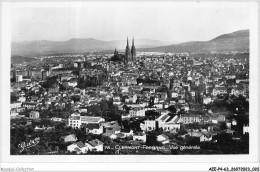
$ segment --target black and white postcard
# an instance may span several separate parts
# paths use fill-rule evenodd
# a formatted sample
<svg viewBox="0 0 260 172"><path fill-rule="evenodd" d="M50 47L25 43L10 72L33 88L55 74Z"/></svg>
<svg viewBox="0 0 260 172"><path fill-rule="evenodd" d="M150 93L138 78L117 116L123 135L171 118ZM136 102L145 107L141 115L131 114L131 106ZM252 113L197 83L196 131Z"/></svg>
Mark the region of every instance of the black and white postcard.
<svg viewBox="0 0 260 172"><path fill-rule="evenodd" d="M202 170L213 171L228 171L232 170L259 171L259 165L246 163L258 163L259 139L259 43L258 2L253 2L175 1L67 1L63 2L2 2L2 20L1 113L2 141L1 146L3 171L37 171L41 169L48 169L52 167L40 165L38 170L34 164L23 166L12 166L4 163L41 163L66 163L59 170L79 170L81 166L71 167L68 163L102 163L115 162L127 164L119 168L123 170L193 170L199 168L199 163L220 163L216 165L205 164ZM154 163L146 169L138 169L127 163ZM165 168L152 167L157 163L167 163ZM184 163L194 163L194 165L178 164L175 169L171 163ZM117 167L104 167L100 165L99 170L115 169ZM224 162L235 164L225 167ZM97 170L93 166L90 170Z"/></svg>

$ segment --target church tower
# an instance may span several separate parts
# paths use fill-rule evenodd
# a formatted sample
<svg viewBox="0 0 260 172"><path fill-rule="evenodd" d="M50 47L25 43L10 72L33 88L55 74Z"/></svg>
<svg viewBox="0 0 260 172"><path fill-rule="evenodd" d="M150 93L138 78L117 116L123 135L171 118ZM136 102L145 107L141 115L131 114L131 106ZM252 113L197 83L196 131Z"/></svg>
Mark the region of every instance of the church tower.
<svg viewBox="0 0 260 172"><path fill-rule="evenodd" d="M136 55L136 51L134 43L134 39L133 37L132 42L131 53L132 57L132 61L135 61Z"/></svg>
<svg viewBox="0 0 260 172"><path fill-rule="evenodd" d="M128 37L127 38L127 45L125 50L125 54L126 62L127 64L130 60L131 62L131 51L129 46Z"/></svg>
<svg viewBox="0 0 260 172"><path fill-rule="evenodd" d="M106 77L108 82L110 82L110 76L109 63L107 63L107 64L106 68L107 66L106 70Z"/></svg>
<svg viewBox="0 0 260 172"><path fill-rule="evenodd" d="M114 52L114 56L118 56L118 52L116 48L115 48Z"/></svg>

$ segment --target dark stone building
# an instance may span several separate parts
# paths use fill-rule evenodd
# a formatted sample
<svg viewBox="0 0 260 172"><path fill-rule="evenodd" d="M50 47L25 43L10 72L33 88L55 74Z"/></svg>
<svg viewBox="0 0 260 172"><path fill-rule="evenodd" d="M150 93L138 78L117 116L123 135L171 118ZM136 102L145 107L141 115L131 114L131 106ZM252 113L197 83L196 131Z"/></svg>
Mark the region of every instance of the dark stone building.
<svg viewBox="0 0 260 172"><path fill-rule="evenodd" d="M125 52L124 56L123 54L119 54L116 48L115 47L114 56L110 59L113 61L123 61L125 64L132 63L135 61L136 55L136 51L134 43L134 38L132 41L132 45L130 49L128 38L127 39L127 43L125 51Z"/></svg>

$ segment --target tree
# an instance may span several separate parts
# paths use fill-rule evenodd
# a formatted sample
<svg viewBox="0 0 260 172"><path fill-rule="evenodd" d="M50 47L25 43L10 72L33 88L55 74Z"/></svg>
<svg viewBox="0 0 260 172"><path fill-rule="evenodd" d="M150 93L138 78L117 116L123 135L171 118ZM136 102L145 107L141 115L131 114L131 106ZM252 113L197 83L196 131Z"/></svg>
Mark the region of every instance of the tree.
<svg viewBox="0 0 260 172"><path fill-rule="evenodd" d="M149 146L160 146L163 144L159 142L158 143L157 138L155 133L148 132L150 133L147 133L146 145Z"/></svg>
<svg viewBox="0 0 260 172"><path fill-rule="evenodd" d="M168 107L168 110L171 112L175 114L177 110L176 109L174 105L172 105Z"/></svg>
<svg viewBox="0 0 260 172"><path fill-rule="evenodd" d="M225 122L221 122L223 123L220 123L220 127L222 131L227 129L226 123Z"/></svg>
<svg viewBox="0 0 260 172"><path fill-rule="evenodd" d="M10 81L12 83L14 83L16 80L16 78L11 78Z"/></svg>
<svg viewBox="0 0 260 172"><path fill-rule="evenodd" d="M138 105L141 101L141 100L140 96L138 96L136 102Z"/></svg>
<svg viewBox="0 0 260 172"><path fill-rule="evenodd" d="M78 88L82 89L86 88L86 80L85 82L84 78L79 78L77 86Z"/></svg>
<svg viewBox="0 0 260 172"><path fill-rule="evenodd" d="M58 80L58 76L52 76L54 77L50 77L46 78L45 82L42 84L42 87L45 88L49 88L53 85L58 83L57 78Z"/></svg>
<svg viewBox="0 0 260 172"><path fill-rule="evenodd" d="M123 120L121 123L125 131L130 131L129 125L129 121L127 120Z"/></svg>
<svg viewBox="0 0 260 172"><path fill-rule="evenodd" d="M79 129L77 129L76 132L76 136L78 139L79 140L83 141L87 138L85 138L86 130L83 128Z"/></svg>
<svg viewBox="0 0 260 172"><path fill-rule="evenodd" d="M30 135L34 133L34 128L31 126L27 126L26 130L27 128L27 133Z"/></svg>
<svg viewBox="0 0 260 172"><path fill-rule="evenodd" d="M100 108L102 112L104 112L108 110L108 103L105 101L101 101L100 104Z"/></svg>
<svg viewBox="0 0 260 172"><path fill-rule="evenodd" d="M63 85L63 84L58 85L60 86L60 91L68 90L67 89L67 85L66 87L64 86Z"/></svg>
<svg viewBox="0 0 260 172"><path fill-rule="evenodd" d="M129 128L133 130L135 132L137 132L142 131L140 127L140 123L135 121L129 124Z"/></svg>
<svg viewBox="0 0 260 172"><path fill-rule="evenodd" d="M160 115L159 112L158 112L154 110L149 110L145 112L145 116L150 119L156 119L156 117L158 117Z"/></svg>
<svg viewBox="0 0 260 172"><path fill-rule="evenodd" d="M167 86L166 85L162 85L157 91L159 92L163 92L167 93L169 90Z"/></svg>
<svg viewBox="0 0 260 172"><path fill-rule="evenodd" d="M152 107L154 104L154 97L150 97L149 103L149 107Z"/></svg>
<svg viewBox="0 0 260 172"><path fill-rule="evenodd" d="M96 116L100 116L101 114L101 106L99 105L92 105L88 107L88 112L92 115Z"/></svg>
<svg viewBox="0 0 260 172"><path fill-rule="evenodd" d="M137 78L136 80L137 82L137 86L139 83L143 83L145 81L143 79L139 78Z"/></svg>
<svg viewBox="0 0 260 172"><path fill-rule="evenodd" d="M182 125L181 124L180 129L178 133L180 135L186 134L187 133L186 129L184 125Z"/></svg>
<svg viewBox="0 0 260 172"><path fill-rule="evenodd" d="M55 146L55 150L58 151L59 151L59 146Z"/></svg>
<svg viewBox="0 0 260 172"><path fill-rule="evenodd" d="M17 101L18 97L13 94L11 94L11 102L13 102Z"/></svg>
<svg viewBox="0 0 260 172"><path fill-rule="evenodd" d="M40 121L40 125L48 126L52 124L52 123L53 122L48 119L43 119Z"/></svg>
<svg viewBox="0 0 260 172"><path fill-rule="evenodd" d="M73 100L75 102L80 101L80 96L78 96L74 95L76 96L71 96L71 100Z"/></svg>
<svg viewBox="0 0 260 172"><path fill-rule="evenodd" d="M124 108L128 113L131 108L129 108L125 103L123 106L123 110Z"/></svg>

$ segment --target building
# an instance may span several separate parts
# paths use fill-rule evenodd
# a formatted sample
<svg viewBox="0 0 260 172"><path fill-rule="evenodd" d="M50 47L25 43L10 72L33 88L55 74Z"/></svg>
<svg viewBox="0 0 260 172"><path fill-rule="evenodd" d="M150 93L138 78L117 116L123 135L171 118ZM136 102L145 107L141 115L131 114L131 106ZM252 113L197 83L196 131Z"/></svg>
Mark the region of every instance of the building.
<svg viewBox="0 0 260 172"><path fill-rule="evenodd" d="M19 101L15 102L14 102L10 104L11 109L20 108L22 107L22 102L17 102Z"/></svg>
<svg viewBox="0 0 260 172"><path fill-rule="evenodd" d="M68 125L72 127L73 128L80 128L81 126L81 117L79 113L75 113L71 115L68 120Z"/></svg>
<svg viewBox="0 0 260 172"><path fill-rule="evenodd" d="M35 111L31 111L29 114L29 118L39 118L40 116L39 117L39 112Z"/></svg>
<svg viewBox="0 0 260 172"><path fill-rule="evenodd" d="M62 118L52 117L51 120L55 122L61 122L62 120Z"/></svg>
<svg viewBox="0 0 260 172"><path fill-rule="evenodd" d="M130 110L129 111L130 118L138 117L142 117L145 116L145 109L141 107L139 108L134 108Z"/></svg>
<svg viewBox="0 0 260 172"><path fill-rule="evenodd" d="M173 98L177 98L178 96L178 92L177 91L173 91L172 93L171 91L171 97Z"/></svg>
<svg viewBox="0 0 260 172"><path fill-rule="evenodd" d="M145 123L143 125L141 122L140 127L141 129L147 131L151 131L156 129L156 121L154 120L147 120L143 122Z"/></svg>
<svg viewBox="0 0 260 172"><path fill-rule="evenodd" d="M69 135L60 137L62 138L60 139L64 142L76 142L77 140L77 138L75 134L71 134Z"/></svg>
<svg viewBox="0 0 260 172"><path fill-rule="evenodd" d="M164 144L169 143L169 137L164 134L159 135L157 137L157 141L162 142Z"/></svg>
<svg viewBox="0 0 260 172"><path fill-rule="evenodd" d="M213 97L214 96L220 95L227 94L227 89L224 87L215 87L213 90L212 95L213 93Z"/></svg>
<svg viewBox="0 0 260 172"><path fill-rule="evenodd" d="M114 56L112 58L113 60L111 61L123 61L125 65L126 64L133 64L131 63L135 62L136 58L136 51L134 43L134 38L132 41L132 45L130 49L130 47L128 39L128 36L127 38L127 43L124 55L123 54L119 54L116 48L115 48L114 52ZM109 75L108 77L110 77Z"/></svg>
<svg viewBox="0 0 260 172"><path fill-rule="evenodd" d="M202 119L202 117L198 115L194 115L186 114L188 115L184 115L180 116L180 122L184 124L197 123L199 123Z"/></svg>
<svg viewBox="0 0 260 172"><path fill-rule="evenodd" d="M78 113L73 113L68 119L68 125L72 127L73 128L80 128L82 124L99 124L105 121L105 119L100 117L84 116L82 116Z"/></svg>
<svg viewBox="0 0 260 172"><path fill-rule="evenodd" d="M98 124L97 124L90 123L85 126L86 127L86 131L87 133L91 133L99 135L99 134L103 134L103 126L102 126Z"/></svg>
<svg viewBox="0 0 260 172"><path fill-rule="evenodd" d="M18 98L19 103L20 102L25 102L26 101L26 97L22 97L24 96Z"/></svg>
<svg viewBox="0 0 260 172"><path fill-rule="evenodd" d="M208 133L203 133L200 137L200 142L208 142L212 140L212 135Z"/></svg>
<svg viewBox="0 0 260 172"><path fill-rule="evenodd" d="M131 52L128 40L128 37L127 39L127 43L125 51L125 56L126 60L125 58L127 64L129 62L132 61Z"/></svg>
<svg viewBox="0 0 260 172"><path fill-rule="evenodd" d="M209 96L205 96L204 94L203 99L203 104L209 104L213 102L212 98Z"/></svg>
<svg viewBox="0 0 260 172"><path fill-rule="evenodd" d="M84 154L88 152L88 148L81 140L80 142L74 143L70 144L72 145L67 146L67 151L70 152L76 152L78 154Z"/></svg>
<svg viewBox="0 0 260 172"><path fill-rule="evenodd" d="M138 141L146 142L146 134L141 132L138 133L133 135L133 140Z"/></svg>
<svg viewBox="0 0 260 172"><path fill-rule="evenodd" d="M143 125L143 123L140 124L140 128L144 131L151 131L157 129L162 129L164 131L172 131L178 129L180 129L180 119L177 115L173 116L171 116L167 114L163 114L160 116L155 120L145 120Z"/></svg>
<svg viewBox="0 0 260 172"><path fill-rule="evenodd" d="M95 124L99 124L105 121L105 119L100 117L85 116L81 116L81 123L84 124L94 123Z"/></svg>
<svg viewBox="0 0 260 172"><path fill-rule="evenodd" d="M136 59L136 51L134 43L134 37L132 40L131 53L132 61L135 61Z"/></svg>
<svg viewBox="0 0 260 172"><path fill-rule="evenodd" d="M51 93L59 93L59 88L61 87L57 84L53 84L49 89L48 92Z"/></svg>
<svg viewBox="0 0 260 172"><path fill-rule="evenodd" d="M103 151L103 147L104 143L97 139L90 141L87 143L86 144L86 145L90 151L102 152Z"/></svg>
<svg viewBox="0 0 260 172"><path fill-rule="evenodd" d="M76 78L71 78L68 82L68 87L76 87L78 82L78 79Z"/></svg>
<svg viewBox="0 0 260 172"><path fill-rule="evenodd" d="M162 115L155 120L158 121L158 128L162 129L164 131L169 131L173 130L180 129L180 119L177 115L173 116L171 116L167 114L162 114Z"/></svg>
<svg viewBox="0 0 260 172"><path fill-rule="evenodd" d="M133 136L133 130L128 131L130 132L120 132L125 136L123 137L128 137Z"/></svg>
<svg viewBox="0 0 260 172"><path fill-rule="evenodd" d="M249 133L249 125L244 125L243 128L243 134Z"/></svg>
<svg viewBox="0 0 260 172"><path fill-rule="evenodd" d="M23 75L16 75L16 82L22 82L23 80Z"/></svg>
<svg viewBox="0 0 260 172"><path fill-rule="evenodd" d="M42 70L41 73L41 78L42 80L46 79L49 75L49 71L47 70Z"/></svg>

